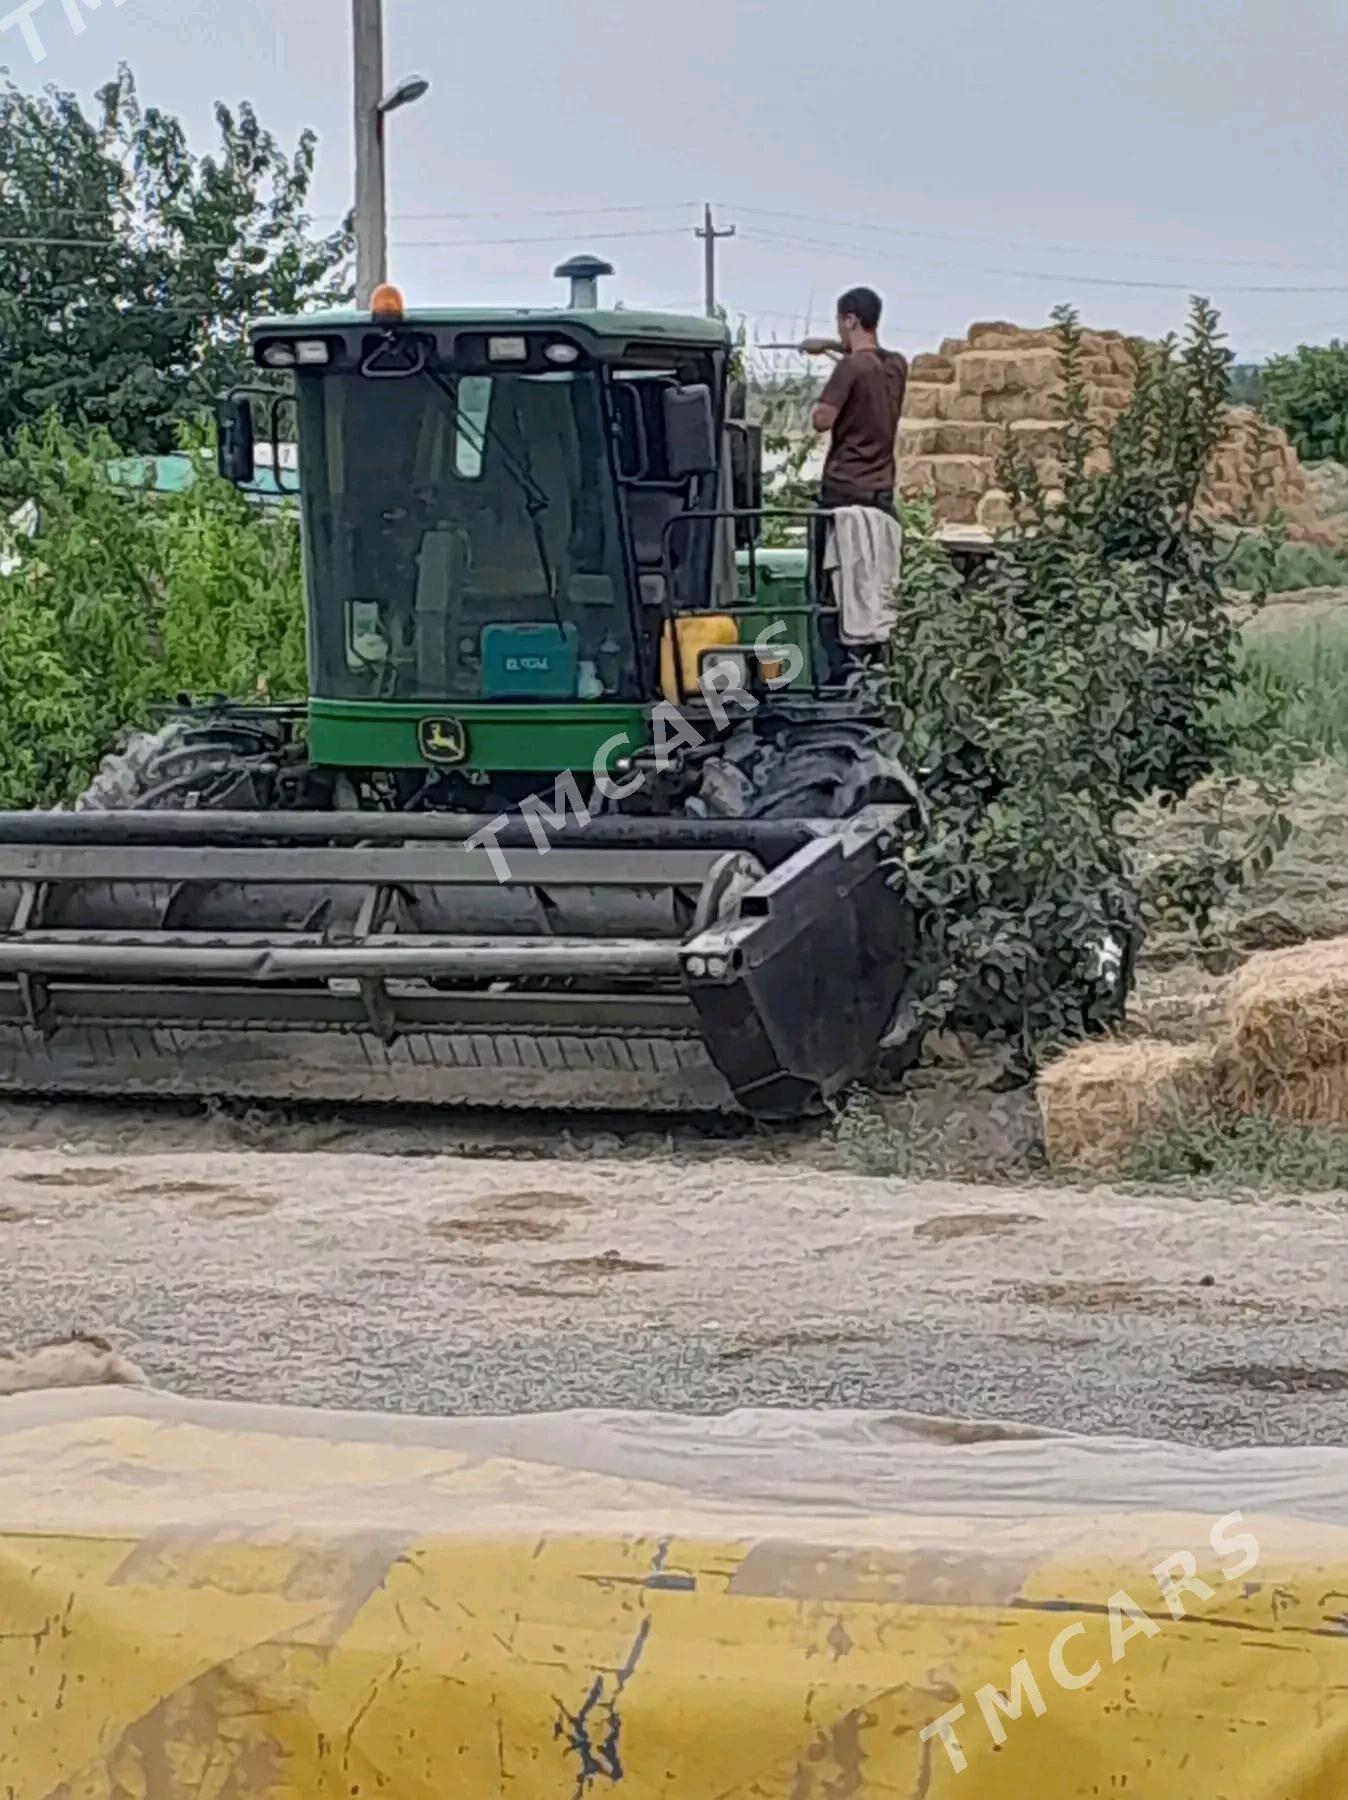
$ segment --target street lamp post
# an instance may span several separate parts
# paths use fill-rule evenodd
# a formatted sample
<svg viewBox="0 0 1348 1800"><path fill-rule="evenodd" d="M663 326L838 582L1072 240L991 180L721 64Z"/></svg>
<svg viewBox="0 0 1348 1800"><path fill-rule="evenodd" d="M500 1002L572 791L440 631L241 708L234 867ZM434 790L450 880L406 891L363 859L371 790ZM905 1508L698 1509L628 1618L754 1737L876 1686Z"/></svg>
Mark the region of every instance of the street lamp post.
<svg viewBox="0 0 1348 1800"><path fill-rule="evenodd" d="M352 0L354 89L354 110L356 281L356 305L368 309L374 290L387 279L387 240L384 120L390 113L423 97L430 84L422 77L409 78L387 93L384 89L382 0Z"/></svg>

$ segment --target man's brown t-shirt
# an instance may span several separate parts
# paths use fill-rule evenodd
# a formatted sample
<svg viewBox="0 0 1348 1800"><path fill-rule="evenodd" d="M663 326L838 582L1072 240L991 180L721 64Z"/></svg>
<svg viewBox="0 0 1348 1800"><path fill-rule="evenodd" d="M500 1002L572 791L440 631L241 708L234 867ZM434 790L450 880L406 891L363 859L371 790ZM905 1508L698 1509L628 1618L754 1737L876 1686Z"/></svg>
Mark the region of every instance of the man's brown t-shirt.
<svg viewBox="0 0 1348 1800"><path fill-rule="evenodd" d="M820 396L820 403L838 408L822 478L823 487L844 496L866 497L895 489L895 441L906 390L908 364L901 354L876 348L858 350L841 358Z"/></svg>

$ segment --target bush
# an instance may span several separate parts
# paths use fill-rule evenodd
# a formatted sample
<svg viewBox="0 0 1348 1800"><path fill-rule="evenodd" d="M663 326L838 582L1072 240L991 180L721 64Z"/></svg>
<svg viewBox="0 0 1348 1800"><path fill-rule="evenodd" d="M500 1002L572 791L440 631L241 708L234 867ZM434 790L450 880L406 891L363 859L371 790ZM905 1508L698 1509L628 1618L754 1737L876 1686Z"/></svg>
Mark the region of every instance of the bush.
<svg viewBox="0 0 1348 1800"><path fill-rule="evenodd" d="M39 433L22 434L13 456L0 470L0 489L10 501L33 500L41 523L36 540L12 536L6 546L20 558L16 570L0 580L0 711L7 741L0 769L0 804L10 808L68 803L83 789L103 754L127 727L148 723L155 705L173 701L178 694L301 697L306 688L298 530L289 516L260 522L244 499L202 460L199 478L181 495L149 496L114 486L108 472L118 447L99 434L80 439L52 421ZM195 437L185 444L195 454L202 446Z"/></svg>
<svg viewBox="0 0 1348 1800"><path fill-rule="evenodd" d="M922 772L930 823L906 845L897 877L926 920L927 1017L997 1032L1016 1071L1027 1072L1043 1049L1076 1038L1107 1021L1124 986L1143 923L1139 887L1120 835L1120 821L1148 794L1178 795L1227 757L1227 727L1220 705L1236 686L1239 639L1223 590L1224 556L1214 529L1195 509L1205 470L1225 432L1228 362L1211 308L1195 301L1185 344L1136 347L1136 392L1107 437L1110 469L1087 474L1102 433L1089 419L1079 328L1070 308L1055 314L1064 385L1062 495L1048 496L1008 435L1000 476L1017 512L1018 529L1002 537L985 579L962 586L911 508L902 619L891 665L895 717Z"/></svg>
<svg viewBox="0 0 1348 1800"><path fill-rule="evenodd" d="M1348 586L1348 547L1285 542L1272 545L1260 535L1244 536L1233 549L1226 577L1227 583L1243 593L1265 592L1277 594L1300 591L1311 588Z"/></svg>
<svg viewBox="0 0 1348 1800"><path fill-rule="evenodd" d="M1336 339L1326 346L1301 346L1295 354L1271 358L1263 372L1261 383L1263 410L1270 421L1284 429L1301 458L1310 462L1325 459L1348 461L1348 346Z"/></svg>

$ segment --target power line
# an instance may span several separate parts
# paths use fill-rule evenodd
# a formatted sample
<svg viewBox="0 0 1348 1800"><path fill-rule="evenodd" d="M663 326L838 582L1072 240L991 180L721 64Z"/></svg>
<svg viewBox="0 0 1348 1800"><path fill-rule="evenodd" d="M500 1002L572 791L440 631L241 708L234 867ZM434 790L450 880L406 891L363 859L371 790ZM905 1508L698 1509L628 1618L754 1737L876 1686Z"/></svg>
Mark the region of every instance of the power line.
<svg viewBox="0 0 1348 1800"><path fill-rule="evenodd" d="M93 237L89 238L11 235L0 235L0 247L43 248L91 248L115 250L170 248L153 244L135 244L130 238L110 237ZM450 238L394 240L393 247L403 249L455 248L570 243L572 233L484 238ZM603 233L604 240L684 236L682 227L661 227L657 228L608 230ZM238 245L207 241L192 248L217 251L222 254L245 255L249 252ZM266 252L266 244L251 247Z"/></svg>
<svg viewBox="0 0 1348 1800"><path fill-rule="evenodd" d="M693 210L698 202L679 202L567 208L550 207L485 211L396 213L392 216L405 223L466 222L477 219L552 218L572 218L634 215L651 213ZM346 214L316 213L312 217L343 218Z"/></svg>
<svg viewBox="0 0 1348 1800"><path fill-rule="evenodd" d="M873 232L883 236L910 237L976 245L983 243L1015 249L1029 248L1051 254L1087 254L1120 257L1124 259L1192 266L1195 258L1137 249L1121 249L1084 240L1055 244L1021 237L1009 238L978 232L941 231L923 227L880 225L874 222L841 217L798 213L752 206L737 208L746 215ZM1303 265L1252 259L1220 257L1204 254L1199 261L1241 268L1312 272Z"/></svg>
<svg viewBox="0 0 1348 1800"><path fill-rule="evenodd" d="M926 257L906 259L908 265L1003 277L1098 287L1191 293L1202 284L1092 276L1065 270L1031 270L989 265L976 265ZM746 240L772 247L812 248L829 250L856 257L875 257L876 248L790 234L751 229L743 234ZM1220 293L1289 295L1294 294L1348 294L1348 284L1326 285L1280 285L1222 283Z"/></svg>
<svg viewBox="0 0 1348 1800"><path fill-rule="evenodd" d="M394 240L393 248L414 249L461 247L489 247L495 245L517 245L570 243L573 238L572 232L534 236L515 236L507 237L415 240ZM603 241L639 238L684 237L684 227L660 227L656 228L608 230L602 233Z"/></svg>

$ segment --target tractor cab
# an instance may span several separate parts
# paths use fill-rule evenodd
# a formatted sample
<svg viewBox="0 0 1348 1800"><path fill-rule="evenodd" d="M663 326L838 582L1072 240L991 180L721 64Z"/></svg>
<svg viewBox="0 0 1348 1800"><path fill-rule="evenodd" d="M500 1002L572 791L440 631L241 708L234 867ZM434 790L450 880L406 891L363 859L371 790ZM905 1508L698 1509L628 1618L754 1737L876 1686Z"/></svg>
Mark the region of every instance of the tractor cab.
<svg viewBox="0 0 1348 1800"><path fill-rule="evenodd" d="M761 493L756 434L726 419L731 343L723 322L599 308L596 282L610 267L579 257L557 272L572 283L566 309L496 313L407 310L395 289L380 289L369 313L337 312L259 321L251 330L253 356L269 385L233 394L222 418L220 470L236 483L251 480L264 436L277 477L296 492L302 521L309 614L312 744L319 761L422 762L425 747L395 728L401 708L423 713L428 702L453 709L470 739L499 737L511 708L547 737L545 712L587 704L609 717L665 699L697 698L697 665L668 651L697 613L723 622L693 634L698 641L738 642L735 545L756 535L750 513ZM382 726L367 758L353 754L352 726ZM295 477L283 474L292 442Z"/></svg>

